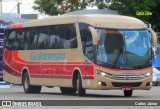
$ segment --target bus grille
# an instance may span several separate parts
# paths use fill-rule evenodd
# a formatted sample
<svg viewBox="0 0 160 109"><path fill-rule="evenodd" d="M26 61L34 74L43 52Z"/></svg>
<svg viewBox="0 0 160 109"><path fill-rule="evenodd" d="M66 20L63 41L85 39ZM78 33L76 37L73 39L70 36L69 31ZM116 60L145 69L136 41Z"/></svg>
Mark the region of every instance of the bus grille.
<svg viewBox="0 0 160 109"><path fill-rule="evenodd" d="M143 83L141 82L134 83L136 82L132 83L124 83L112 82L112 85L115 87L121 87L125 86L138 87Z"/></svg>
<svg viewBox="0 0 160 109"><path fill-rule="evenodd" d="M128 80L139 80L144 78L144 76L139 75L141 76L119 76L113 75L115 76L110 77L111 79L120 80L126 80L126 77L128 77Z"/></svg>

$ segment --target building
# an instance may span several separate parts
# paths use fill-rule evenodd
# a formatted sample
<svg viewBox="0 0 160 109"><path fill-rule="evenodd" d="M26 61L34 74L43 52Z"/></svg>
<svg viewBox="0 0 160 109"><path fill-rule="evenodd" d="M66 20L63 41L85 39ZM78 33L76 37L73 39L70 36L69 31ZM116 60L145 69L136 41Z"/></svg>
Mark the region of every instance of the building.
<svg viewBox="0 0 160 109"><path fill-rule="evenodd" d="M8 22L17 23L22 23L30 21L29 20L22 18L20 18L20 15L15 13L2 13L1 17L0 15L0 20Z"/></svg>

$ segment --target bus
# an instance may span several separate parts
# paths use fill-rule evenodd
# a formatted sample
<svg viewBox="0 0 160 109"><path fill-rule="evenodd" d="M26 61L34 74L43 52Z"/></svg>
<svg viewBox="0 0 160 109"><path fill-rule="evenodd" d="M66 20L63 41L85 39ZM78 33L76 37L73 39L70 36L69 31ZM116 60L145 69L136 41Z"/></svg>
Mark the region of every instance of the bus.
<svg viewBox="0 0 160 109"><path fill-rule="evenodd" d="M152 83L153 81L153 86L157 86L160 82L160 46L154 46L155 50L155 55L154 55L152 60L153 72L153 76Z"/></svg>
<svg viewBox="0 0 160 109"><path fill-rule="evenodd" d="M64 94L73 94L77 93L78 96L84 96L86 93L86 89L103 90L122 90L125 96L129 97L132 96L133 90L150 90L152 86L152 72L151 43L155 46L157 41L155 32L150 28L149 28L141 21L135 18L117 15L95 14L91 15L67 15L55 16L35 21L19 24L14 24L6 27L4 35L4 49L3 66L4 80L11 83L22 85L25 93L40 93L42 86L53 87L60 87L60 91Z"/></svg>
<svg viewBox="0 0 160 109"><path fill-rule="evenodd" d="M2 20L0 20L0 81L3 81L3 77L2 64L2 58L3 58L2 54L3 44L4 30L6 26L12 23L13 22L9 22Z"/></svg>
<svg viewBox="0 0 160 109"><path fill-rule="evenodd" d="M152 79L153 83L153 86L157 86L160 82L160 44L159 46L160 42L160 33L157 33L157 46L154 46L153 48L155 51L155 55L154 55L152 60L153 72L153 81Z"/></svg>
<svg viewBox="0 0 160 109"><path fill-rule="evenodd" d="M5 27L1 25L0 26L0 81L3 81L3 73L2 69L3 71L2 66L2 61L3 57L2 54L3 56L2 50L3 52L3 41L4 33L4 29ZM1 22L1 21L0 20L0 22Z"/></svg>
<svg viewBox="0 0 160 109"><path fill-rule="evenodd" d="M4 34L1 30L3 29L0 28L0 81L3 81L3 77L2 66L2 56L3 42L3 36Z"/></svg>

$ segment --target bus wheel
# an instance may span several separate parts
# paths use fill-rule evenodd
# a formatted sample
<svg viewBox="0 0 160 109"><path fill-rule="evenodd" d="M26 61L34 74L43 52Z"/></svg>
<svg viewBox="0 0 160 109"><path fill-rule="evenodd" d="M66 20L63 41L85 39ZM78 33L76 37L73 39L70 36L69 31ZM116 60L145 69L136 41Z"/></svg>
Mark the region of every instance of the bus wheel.
<svg viewBox="0 0 160 109"><path fill-rule="evenodd" d="M23 88L25 93L40 93L41 90L41 86L38 86L30 85L30 82L28 72L25 72L22 78L22 82Z"/></svg>
<svg viewBox="0 0 160 109"><path fill-rule="evenodd" d="M78 74L78 77L76 81L77 93L78 96L84 96L86 92L86 91L82 86L82 80L80 74Z"/></svg>
<svg viewBox="0 0 160 109"><path fill-rule="evenodd" d="M132 95L133 90L124 90L124 96L129 97L133 96Z"/></svg>
<svg viewBox="0 0 160 109"><path fill-rule="evenodd" d="M60 87L61 92L64 94L72 94L76 93L77 89L73 88Z"/></svg>

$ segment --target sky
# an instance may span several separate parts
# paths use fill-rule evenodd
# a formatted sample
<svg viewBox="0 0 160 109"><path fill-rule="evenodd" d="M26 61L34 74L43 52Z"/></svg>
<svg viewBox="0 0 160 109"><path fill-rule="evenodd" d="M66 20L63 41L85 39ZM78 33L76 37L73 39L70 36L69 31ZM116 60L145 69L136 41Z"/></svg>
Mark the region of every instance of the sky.
<svg viewBox="0 0 160 109"><path fill-rule="evenodd" d="M2 12L5 13L17 13L17 5L18 1L21 3L20 6L20 13L23 14L38 14L39 19L40 18L49 17L47 15L41 14L37 11L36 11L32 8L34 5L34 0L2 0L3 1L2 4ZM96 9L96 7L89 7L86 9Z"/></svg>
<svg viewBox="0 0 160 109"><path fill-rule="evenodd" d="M34 2L33 4L34 0L19 0L20 4L21 2L20 7L20 13L23 14L39 14L39 16L39 18L47 17L44 15L40 14L39 13L39 12L32 9L32 8L34 4ZM2 9L3 13L17 13L17 6L18 0L3 0L2 5Z"/></svg>

